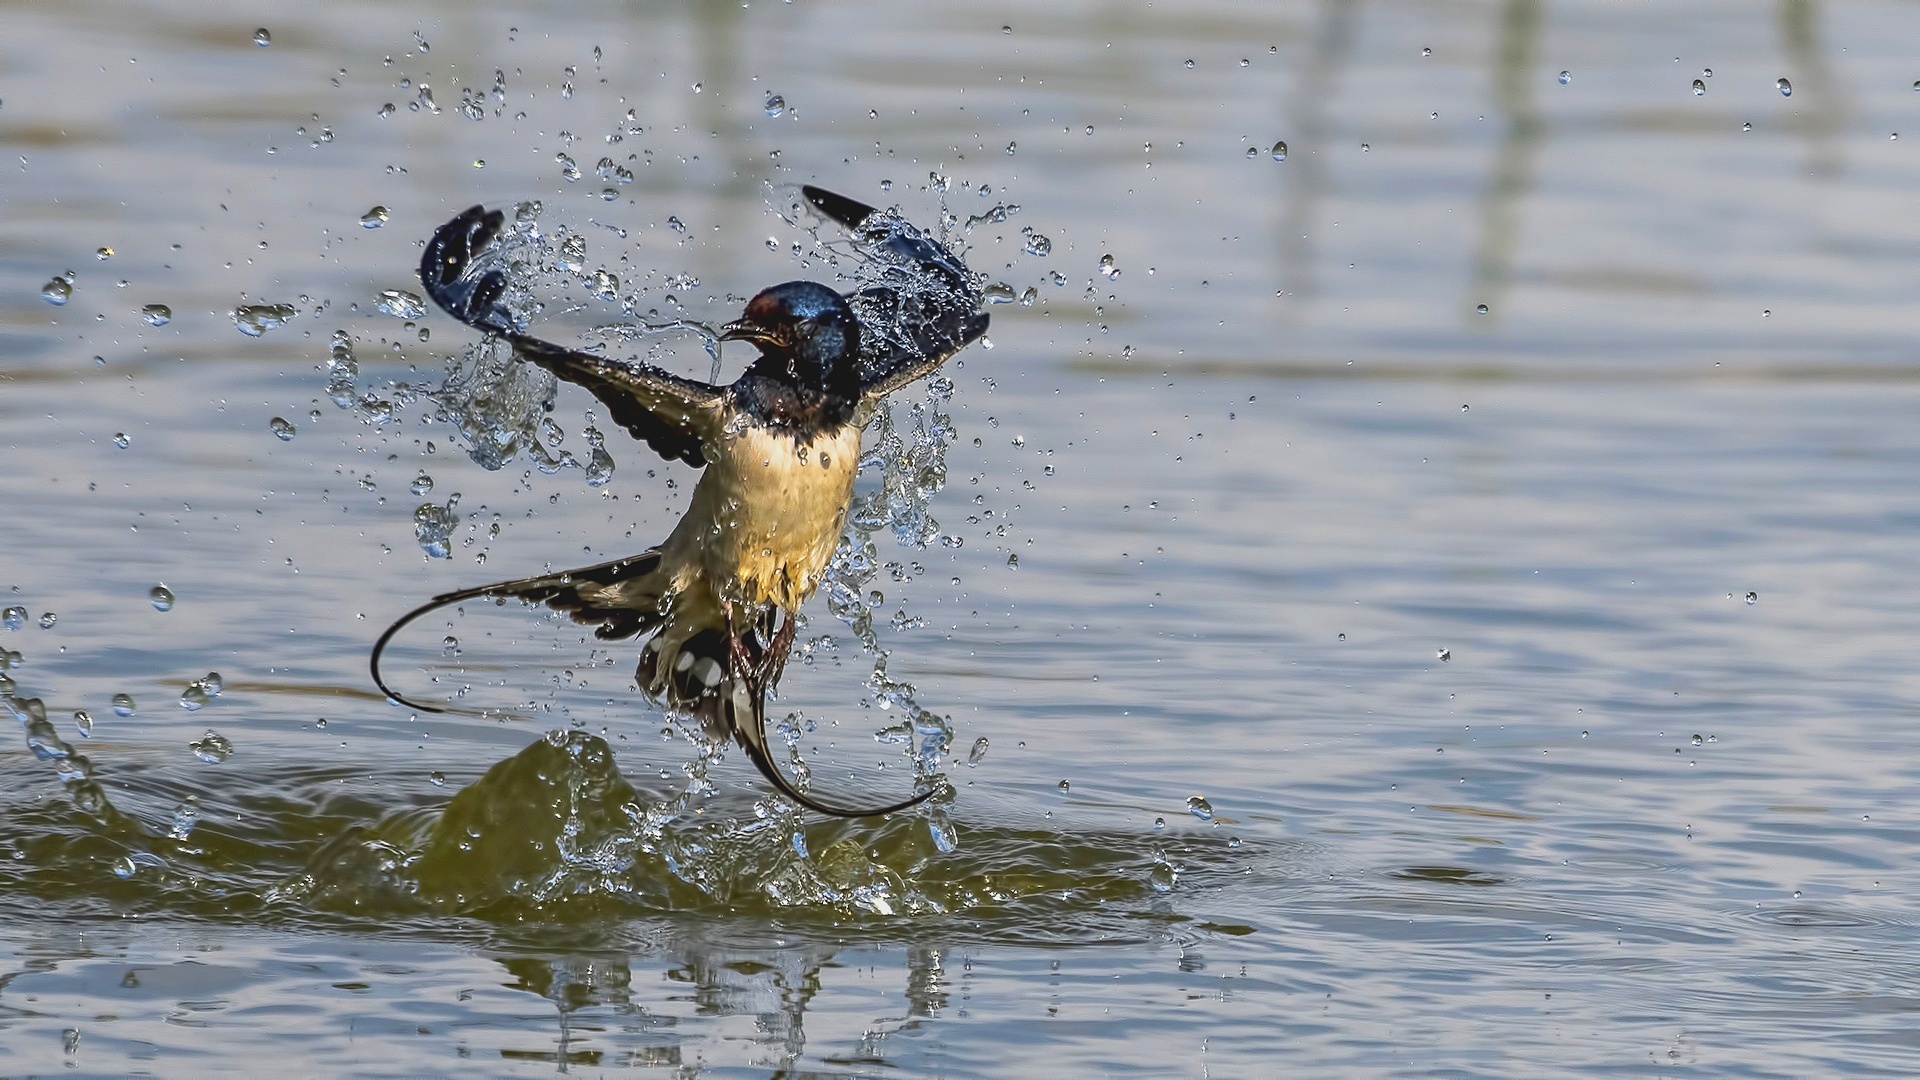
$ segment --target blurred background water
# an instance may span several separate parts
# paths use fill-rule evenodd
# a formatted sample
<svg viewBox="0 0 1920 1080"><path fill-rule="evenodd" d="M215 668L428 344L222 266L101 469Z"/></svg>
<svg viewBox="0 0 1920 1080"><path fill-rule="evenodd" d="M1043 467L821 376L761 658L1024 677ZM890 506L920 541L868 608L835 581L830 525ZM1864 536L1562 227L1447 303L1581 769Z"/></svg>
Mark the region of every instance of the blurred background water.
<svg viewBox="0 0 1920 1080"><path fill-rule="evenodd" d="M1915 560L1920 153L1920 12L1900 3L933 4L758 0L710 4L12 3L0 38L0 575L6 691L23 736L0 756L0 1072L195 1075L281 1067L330 1075L658 1071L676 1075L1909 1074L1920 1069ZM612 432L609 483L529 456L488 471L430 398L473 335L404 304L422 239L465 205L542 201L542 224L619 278L636 315L561 280L540 321L559 340L641 316L728 319L763 284L832 272L782 211L784 186L809 181L940 223L1003 293L990 338L950 367L951 401L901 394L901 430L944 409L956 430L927 548L879 537L873 618L893 676L951 725L950 803L878 824L802 820L774 804L736 753L712 764L629 689L635 654L518 610L474 611L416 641L398 671L470 687L495 716L421 716L383 701L364 672L372 638L417 601L462 586L632 553L666 535L692 476ZM789 671L781 700L820 788L891 797L909 774L853 636L818 609L839 640ZM549 417L579 460L592 401L566 388ZM421 505L442 508L449 559L428 556L415 528ZM704 376L706 354L677 341L660 358Z"/></svg>

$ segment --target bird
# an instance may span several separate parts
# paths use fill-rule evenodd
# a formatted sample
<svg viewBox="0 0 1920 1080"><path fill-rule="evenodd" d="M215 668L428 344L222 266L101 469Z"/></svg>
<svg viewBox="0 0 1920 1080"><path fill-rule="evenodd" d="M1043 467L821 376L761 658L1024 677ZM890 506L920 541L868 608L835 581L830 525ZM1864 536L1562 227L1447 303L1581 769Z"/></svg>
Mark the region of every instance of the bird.
<svg viewBox="0 0 1920 1080"><path fill-rule="evenodd" d="M505 220L501 211L474 206L442 225L426 244L418 273L431 299L460 322L509 343L515 355L589 391L617 423L664 458L703 469L683 516L663 542L641 553L589 566L443 593L403 615L378 638L369 661L375 683L389 698L420 710L445 711L397 694L381 674L381 657L394 635L423 614L468 600L516 598L564 612L606 641L644 636L635 684L656 705L698 719L711 737L734 740L777 792L811 811L847 818L877 816L910 808L930 797L931 789L880 807L845 806L802 792L784 776L769 753L764 710L794 643L798 610L820 585L839 542L859 467L862 431L884 396L935 372L948 358L984 335L989 321L980 280L950 248L889 211L810 185L800 190L810 206L849 231L856 246L879 270L877 283L844 294L816 281L792 281L765 288L717 336L754 345L760 354L732 384L717 385L681 377L642 362L615 360L566 348L532 336L503 301L508 282L503 270L485 268Z"/></svg>

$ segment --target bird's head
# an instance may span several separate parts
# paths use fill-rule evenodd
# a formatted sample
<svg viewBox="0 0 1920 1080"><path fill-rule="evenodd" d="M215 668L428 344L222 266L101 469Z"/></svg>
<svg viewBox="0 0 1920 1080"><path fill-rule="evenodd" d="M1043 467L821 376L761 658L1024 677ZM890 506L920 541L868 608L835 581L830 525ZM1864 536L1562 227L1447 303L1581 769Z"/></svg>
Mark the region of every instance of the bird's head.
<svg viewBox="0 0 1920 1080"><path fill-rule="evenodd" d="M742 318L724 326L721 340L747 340L758 346L762 354L749 371L801 391L813 391L844 399L858 396L858 379L855 363L859 348L859 324L844 298L831 288L814 282L797 281L769 287L751 299Z"/></svg>

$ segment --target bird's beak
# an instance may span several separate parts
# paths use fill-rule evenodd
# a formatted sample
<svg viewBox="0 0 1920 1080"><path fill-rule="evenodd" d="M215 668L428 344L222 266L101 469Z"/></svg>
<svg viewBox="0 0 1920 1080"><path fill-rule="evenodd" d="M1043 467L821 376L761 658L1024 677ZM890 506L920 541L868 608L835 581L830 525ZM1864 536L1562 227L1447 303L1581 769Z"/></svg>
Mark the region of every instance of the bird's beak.
<svg viewBox="0 0 1920 1080"><path fill-rule="evenodd" d="M746 340L765 346L784 347L787 343L785 335L775 329L747 319L741 319L723 326L720 340Z"/></svg>

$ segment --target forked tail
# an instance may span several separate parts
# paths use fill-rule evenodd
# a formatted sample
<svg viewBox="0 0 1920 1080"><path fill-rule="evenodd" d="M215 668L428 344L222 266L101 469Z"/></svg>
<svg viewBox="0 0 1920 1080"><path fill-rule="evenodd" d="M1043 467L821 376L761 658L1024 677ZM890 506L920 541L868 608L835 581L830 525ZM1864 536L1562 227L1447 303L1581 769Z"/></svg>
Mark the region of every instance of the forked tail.
<svg viewBox="0 0 1920 1080"><path fill-rule="evenodd" d="M406 697L389 684L381 668L384 652L397 633L422 616L464 601L517 599L567 612L577 622L596 626L595 636L606 641L653 633L642 653L635 679L647 696L669 710L698 719L712 736L735 740L768 783L793 802L824 815L852 818L884 815L909 808L931 797L931 790L880 807L849 807L826 802L801 791L779 770L769 749L765 712L766 690L777 682L791 639L791 619L768 607L750 628L706 625L712 614L676 610L657 548L628 558L559 573L508 581L442 594L405 614L380 635L371 652L370 669L374 683L393 701L424 712L446 713L447 708Z"/></svg>

